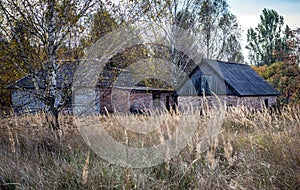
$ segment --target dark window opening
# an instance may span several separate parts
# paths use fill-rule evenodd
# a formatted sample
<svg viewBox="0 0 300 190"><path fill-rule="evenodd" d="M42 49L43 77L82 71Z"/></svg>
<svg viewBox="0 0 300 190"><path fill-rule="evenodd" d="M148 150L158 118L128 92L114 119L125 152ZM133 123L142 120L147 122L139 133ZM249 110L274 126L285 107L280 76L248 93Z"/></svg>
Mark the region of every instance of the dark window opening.
<svg viewBox="0 0 300 190"><path fill-rule="evenodd" d="M166 108L169 112L170 110L170 97L168 96L166 96Z"/></svg>
<svg viewBox="0 0 300 190"><path fill-rule="evenodd" d="M209 85L210 75L201 75L201 77L199 77L198 82L195 87L197 90L197 94L201 96L201 95L205 94L206 95L210 95L210 89Z"/></svg>
<svg viewBox="0 0 300 190"><path fill-rule="evenodd" d="M172 96L173 104L172 105L172 109L175 110L177 109L178 103L178 94L175 92Z"/></svg>
<svg viewBox="0 0 300 190"><path fill-rule="evenodd" d="M269 106L269 102L268 99L265 99L264 102L266 108L270 107Z"/></svg>

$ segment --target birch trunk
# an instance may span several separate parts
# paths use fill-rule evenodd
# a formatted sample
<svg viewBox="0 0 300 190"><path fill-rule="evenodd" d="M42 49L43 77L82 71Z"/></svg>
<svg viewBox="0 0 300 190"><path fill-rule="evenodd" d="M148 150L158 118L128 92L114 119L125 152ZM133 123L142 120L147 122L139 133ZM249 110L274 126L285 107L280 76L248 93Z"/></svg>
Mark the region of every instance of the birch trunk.
<svg viewBox="0 0 300 190"><path fill-rule="evenodd" d="M57 77L58 65L56 62L56 54L55 33L56 35L55 28L55 10L54 3L55 5L55 0L49 0L48 3L49 18L48 23L48 52L47 50L48 58L48 63L47 68L48 74L47 81L48 79L47 85L48 83L46 95L48 103L46 105L46 111L53 116L52 123L51 122L52 127L55 131L59 129L58 118L58 109L56 104L55 106L55 101L58 96L57 95Z"/></svg>

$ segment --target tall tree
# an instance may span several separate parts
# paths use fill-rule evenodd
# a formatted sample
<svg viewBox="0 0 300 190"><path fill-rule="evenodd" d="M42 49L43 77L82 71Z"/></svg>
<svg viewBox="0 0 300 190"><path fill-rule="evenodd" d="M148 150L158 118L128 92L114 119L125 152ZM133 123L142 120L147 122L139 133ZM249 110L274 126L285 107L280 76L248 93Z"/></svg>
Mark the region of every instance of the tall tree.
<svg viewBox="0 0 300 190"><path fill-rule="evenodd" d="M207 58L235 62L243 62L243 56L241 52L240 37L240 28L234 15L230 12L228 4L226 0L175 0L160 2L154 0L149 2L149 9L152 10L150 14L147 14L145 20L151 23L157 21L161 23L168 23L171 28L166 29L164 24L160 25L154 25L154 27L159 27L164 28L161 30L172 44L178 44L177 40L182 40L181 36L177 37L179 30L171 27L175 25L180 28L184 29L185 32L178 35L193 35L195 40L190 45L184 52L179 52L174 49L174 46L170 47L169 53L162 53L166 60L172 63L176 66L172 72L174 73L174 83L175 87L178 79L176 77L181 75L183 70L184 71L188 70L189 61L186 57L186 53L197 49L199 54L202 54L203 58ZM161 51L153 51L157 53Z"/></svg>
<svg viewBox="0 0 300 190"><path fill-rule="evenodd" d="M260 22L256 28L252 28L248 29L247 34L247 43L248 43L246 47L249 51L249 57L251 62L258 66L263 65L270 65L275 62L280 61L281 57L275 56L275 52L287 51L286 36L283 29L284 23L284 18L278 14L275 10L263 9L262 13L260 16Z"/></svg>
<svg viewBox="0 0 300 190"><path fill-rule="evenodd" d="M12 0L8 1L4 0L0 0L0 11L4 18L5 24L1 25L1 32L4 33L8 42L14 42L20 52L16 56L16 60L15 64L21 69L25 69L26 73L32 74L33 76L37 94L34 95L37 97L45 104L47 112L54 116L53 125L53 129L58 129L58 114L64 106L69 95L70 94L62 94L58 90L58 72L60 64L58 55L64 45L65 48L69 44L68 49L72 48L77 39L73 39L75 35L70 35L70 34L79 32L82 27L80 27L80 19L82 19L94 4L94 0L79 1L81 0L68 0L64 1L58 0ZM40 80L45 81L46 88L45 93L40 94L38 81ZM37 74L37 68L46 71L46 77L44 78ZM19 28L27 34L27 36L21 35L18 32Z"/></svg>
<svg viewBox="0 0 300 190"><path fill-rule="evenodd" d="M204 57L207 58L226 61L239 62L243 61L243 56L241 52L241 44L240 46L241 35L240 37L241 29L237 21L236 16L231 13L229 7L227 0L173 0L162 2L154 0L148 2L147 10L148 8L152 11L146 15L146 22L150 22L157 21L170 24L170 25L175 24L179 27L193 32L198 40L195 42L199 48ZM174 38L174 31L170 30L163 30L168 33L169 38Z"/></svg>
<svg viewBox="0 0 300 190"><path fill-rule="evenodd" d="M236 18L236 16L231 13L229 9L229 6L226 0L203 0L197 3L201 6L200 10L197 14L198 18L197 29L199 30L199 34L200 38L199 43L203 50L203 54L206 58L213 59L235 62L243 62L243 56L241 52L241 46L239 42L241 38L240 34L241 30Z"/></svg>
<svg viewBox="0 0 300 190"><path fill-rule="evenodd" d="M152 31L142 31L141 36L151 40L154 42L146 45L150 57L159 58L173 64L169 69L169 73L173 73L172 84L177 87L181 77L189 72L193 66L193 57L187 57L188 53L198 50L197 55L202 54L204 58L208 58L234 62L239 62L243 61L243 57L241 53L240 38L240 28L234 15L230 12L228 4L226 0L170 0L166 1L152 0L132 0L123 2L119 4L119 8L111 9L118 13L113 15L123 15L121 20L125 18L127 22L133 21L140 22L139 29L146 25L153 27ZM183 36L193 36L194 41L189 43L185 50L180 51L176 48L176 44L180 44ZM157 39L164 35L164 40L168 42L168 47L162 46L165 44L159 44L161 39ZM123 16L127 13L131 14L128 16ZM120 9L124 10L119 13Z"/></svg>

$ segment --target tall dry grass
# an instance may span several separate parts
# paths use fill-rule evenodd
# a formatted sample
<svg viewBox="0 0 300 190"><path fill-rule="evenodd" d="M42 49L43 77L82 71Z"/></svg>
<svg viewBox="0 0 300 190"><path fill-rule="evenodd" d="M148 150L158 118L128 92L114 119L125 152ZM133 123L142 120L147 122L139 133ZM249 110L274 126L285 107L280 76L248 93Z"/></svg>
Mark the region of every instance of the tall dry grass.
<svg viewBox="0 0 300 190"><path fill-rule="evenodd" d="M1 119L0 138L0 189L300 189L300 106L284 107L281 112L266 110L255 111L242 107L232 107L221 110L225 115L225 119L220 129L217 128L220 122L216 113L212 110L207 110L200 115L197 110L189 110L185 113L171 114L162 112L154 116L124 115L93 116L93 119L99 121L113 138L125 145L140 147L151 146L163 142L178 126L178 121L188 118L198 128L189 144L179 154L168 161L152 167L140 169L133 169L112 164L96 155L85 143L74 123L75 119L71 116L60 116L59 120L61 128L59 134L55 133L48 127L46 115L42 113ZM161 128L146 135L135 133L125 129L124 124L133 124L140 121L161 121Z"/></svg>

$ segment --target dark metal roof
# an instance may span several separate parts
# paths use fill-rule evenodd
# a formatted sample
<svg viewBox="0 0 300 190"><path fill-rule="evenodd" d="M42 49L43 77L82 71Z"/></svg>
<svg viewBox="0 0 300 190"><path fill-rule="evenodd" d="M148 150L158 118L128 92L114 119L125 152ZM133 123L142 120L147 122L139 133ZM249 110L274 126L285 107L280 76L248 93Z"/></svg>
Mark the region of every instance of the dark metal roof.
<svg viewBox="0 0 300 190"><path fill-rule="evenodd" d="M104 68L100 75L99 79L96 85L101 88L102 87L110 87L114 88L131 90L150 91L172 91L173 89L165 84L155 84L151 86L147 86L142 83L135 83L137 82L131 72L124 69L114 68ZM14 83L7 86L7 89L36 89L33 82L35 79L38 85L39 89L45 89L47 71L41 69L36 75L30 74L27 75L22 78ZM58 88L70 87L72 83L77 63L66 63L61 65L59 69L57 74L58 78L57 77Z"/></svg>
<svg viewBox="0 0 300 190"><path fill-rule="evenodd" d="M46 79L47 71L43 70L41 70L36 73L38 74L29 74L20 79L14 83L7 86L7 89L36 89L34 85L34 80L36 81L39 89L45 89L46 87ZM60 66L58 70L57 76L57 80L58 88L62 88L70 86L72 83L74 72L76 68L77 63L65 63Z"/></svg>
<svg viewBox="0 0 300 190"><path fill-rule="evenodd" d="M237 92L239 96L266 96L270 95L274 96L276 95L280 95L280 93L270 84L255 72L249 65L236 63L232 63L226 62L207 59L204 59L204 63L205 62L215 70L225 81L228 85L229 85Z"/></svg>

